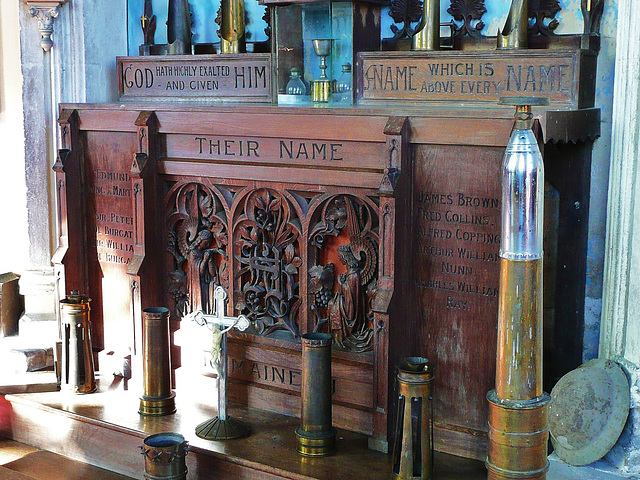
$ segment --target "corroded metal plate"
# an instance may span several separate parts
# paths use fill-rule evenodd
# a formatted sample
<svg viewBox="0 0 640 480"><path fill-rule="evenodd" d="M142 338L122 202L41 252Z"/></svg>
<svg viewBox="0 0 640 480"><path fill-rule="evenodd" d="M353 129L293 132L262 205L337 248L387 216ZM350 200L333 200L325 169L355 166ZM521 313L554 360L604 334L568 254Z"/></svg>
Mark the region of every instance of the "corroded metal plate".
<svg viewBox="0 0 640 480"><path fill-rule="evenodd" d="M551 439L557 456L562 460L572 465L586 465L603 457L613 446L622 432L629 412L629 386L627 378L620 366L611 360L597 359L586 363L562 377L552 391L549 416Z"/></svg>

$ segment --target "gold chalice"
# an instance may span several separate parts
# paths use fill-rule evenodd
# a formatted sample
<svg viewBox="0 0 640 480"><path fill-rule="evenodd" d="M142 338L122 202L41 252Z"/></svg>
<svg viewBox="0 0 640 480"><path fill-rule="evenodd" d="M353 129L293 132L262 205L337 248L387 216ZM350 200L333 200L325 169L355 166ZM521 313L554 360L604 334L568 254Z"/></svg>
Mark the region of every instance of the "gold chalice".
<svg viewBox="0 0 640 480"><path fill-rule="evenodd" d="M331 39L313 39L312 42L315 54L320 58L320 66L321 74L319 78L311 82L311 99L315 102L328 102L330 98L333 84L333 82L326 74L327 65L326 58L331 54Z"/></svg>

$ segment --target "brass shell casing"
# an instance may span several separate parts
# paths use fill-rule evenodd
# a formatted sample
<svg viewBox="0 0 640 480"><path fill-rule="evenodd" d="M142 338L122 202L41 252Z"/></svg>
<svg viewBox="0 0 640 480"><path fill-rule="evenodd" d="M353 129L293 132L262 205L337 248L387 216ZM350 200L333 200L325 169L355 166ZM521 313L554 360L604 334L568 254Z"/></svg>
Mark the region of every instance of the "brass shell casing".
<svg viewBox="0 0 640 480"><path fill-rule="evenodd" d="M188 443L181 434L174 433L158 433L145 438L142 446L140 447L145 458L145 474L144 476L146 480L185 480L187 476L188 470L186 464L186 456L188 452Z"/></svg>
<svg viewBox="0 0 640 480"><path fill-rule="evenodd" d="M245 52L245 9L244 0L222 0L221 5L221 16L222 18L220 32L220 53L236 54Z"/></svg>
<svg viewBox="0 0 640 480"><path fill-rule="evenodd" d="M425 358L423 364L417 363L417 368L413 368L407 361L418 357L409 357L400 365L397 376L398 394L398 413L396 431L396 443L394 447L391 479L396 480L432 480L434 472L433 457L433 391L434 369Z"/></svg>
<svg viewBox="0 0 640 480"><path fill-rule="evenodd" d="M412 39L412 50L440 50L440 0L424 0L422 8L422 19L420 23L416 28L416 32Z"/></svg>
<svg viewBox="0 0 640 480"><path fill-rule="evenodd" d="M500 258L500 268L498 342L496 377L496 393L499 398L505 400L532 400L542 396L542 355L543 351L542 298L543 291L542 286L542 259L532 260L510 260Z"/></svg>
<svg viewBox="0 0 640 480"><path fill-rule="evenodd" d="M91 325L89 314L90 310L90 299L76 291L61 301L61 318L63 339L62 344L61 389L80 394L94 393L97 389L95 377L90 331Z"/></svg>
<svg viewBox="0 0 640 480"><path fill-rule="evenodd" d="M502 400L497 396L494 389L487 394L489 402L489 445L486 466L488 470L488 480L525 479L545 479L549 466L547 458L547 446L549 433L548 422L548 405L550 398L547 394L533 400L518 402L510 402Z"/></svg>
<svg viewBox="0 0 640 480"><path fill-rule="evenodd" d="M301 398L301 426L295 431L298 442L297 450L301 455L314 457L327 456L333 454L335 450L335 439L337 432L332 425L332 409L331 352L332 338L330 334L318 333L302 334L302 375Z"/></svg>
<svg viewBox="0 0 640 480"><path fill-rule="evenodd" d="M142 331L143 353L143 395L140 399L139 414L144 415L162 416L176 412L175 401L175 395L171 389L171 367L169 329L169 310L164 307L153 307L143 310L142 316L143 322Z"/></svg>
<svg viewBox="0 0 640 480"><path fill-rule="evenodd" d="M498 49L528 49L528 0L513 0L510 9L506 22L502 31L498 31L497 40L497 45Z"/></svg>

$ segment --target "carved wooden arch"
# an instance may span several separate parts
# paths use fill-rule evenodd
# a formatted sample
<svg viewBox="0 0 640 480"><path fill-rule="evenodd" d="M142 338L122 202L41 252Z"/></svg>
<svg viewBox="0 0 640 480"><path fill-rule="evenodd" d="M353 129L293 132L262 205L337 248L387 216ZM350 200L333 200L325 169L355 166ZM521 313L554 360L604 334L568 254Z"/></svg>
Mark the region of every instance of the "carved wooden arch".
<svg viewBox="0 0 640 480"><path fill-rule="evenodd" d="M309 213L311 223L308 234L308 269L309 275L308 302L310 329L332 333L336 345L340 348L355 352L372 350L374 345L373 304L377 290L380 243L379 230L379 206L371 197L350 193L333 193L324 195L315 202L314 207Z"/></svg>
<svg viewBox="0 0 640 480"><path fill-rule="evenodd" d="M269 335L283 331L287 332L291 340L297 340L302 332L298 316L303 302L300 286L299 271L306 254L304 248L303 213L298 204L284 189L262 186L242 193L234 203L232 218L233 243L232 248L234 264L233 277L234 308L252 319L252 334Z"/></svg>
<svg viewBox="0 0 640 480"><path fill-rule="evenodd" d="M213 291L218 284L229 290L229 229L228 225L229 211L228 203L221 191L209 182L199 182L188 180L177 183L171 187L165 198L165 219L167 250L170 254L167 267L167 290L172 310L178 318L193 311L202 310L206 313L213 313Z"/></svg>

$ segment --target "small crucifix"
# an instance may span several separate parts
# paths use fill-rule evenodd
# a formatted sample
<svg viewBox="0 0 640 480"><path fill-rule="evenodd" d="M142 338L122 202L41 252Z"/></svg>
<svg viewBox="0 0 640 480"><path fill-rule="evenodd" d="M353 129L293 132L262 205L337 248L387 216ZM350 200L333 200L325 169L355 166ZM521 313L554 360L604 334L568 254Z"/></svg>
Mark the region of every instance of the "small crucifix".
<svg viewBox="0 0 640 480"><path fill-rule="evenodd" d="M206 325L212 329L212 335L211 354L212 358L211 363L217 374L218 396L218 416L201 424L196 427L196 433L199 437L211 440L220 440L238 438L247 435L250 431L248 426L242 422L227 415L227 362L226 333L234 327L241 331L246 330L250 325L250 321L243 315L236 317L225 315L226 307L227 293L221 286L217 286L214 292L215 308L215 314L205 314L201 310L192 313L186 317L196 321L200 325Z"/></svg>

